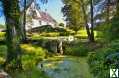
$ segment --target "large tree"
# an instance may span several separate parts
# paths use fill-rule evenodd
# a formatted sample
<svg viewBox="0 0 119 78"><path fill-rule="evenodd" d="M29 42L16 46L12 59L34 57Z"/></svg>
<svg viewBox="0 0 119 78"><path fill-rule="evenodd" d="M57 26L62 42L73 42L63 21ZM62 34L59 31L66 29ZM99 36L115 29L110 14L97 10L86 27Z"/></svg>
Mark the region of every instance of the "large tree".
<svg viewBox="0 0 119 78"><path fill-rule="evenodd" d="M65 17L66 17L67 20L68 18L68 23L71 23L73 27L77 29L78 26L82 26L79 24L83 24L86 29L89 41L94 42L94 38L93 25L93 3L92 2L94 1L91 0L89 5L89 0L63 0L63 2L65 5L63 8L62 12L63 12ZM90 20L89 21L89 17L91 17L91 27L90 29L88 24ZM88 13L88 8L90 4L91 5L91 9L90 12L92 13ZM75 6L76 5L78 6Z"/></svg>
<svg viewBox="0 0 119 78"><path fill-rule="evenodd" d="M21 13L21 19L20 17L21 21L20 19L21 27L22 34L21 32L22 36L22 40L24 43L27 39L26 32L26 28L25 30L26 26L25 28L26 24L26 11L32 3L33 2L36 0L20 0L20 5L21 7L19 8L23 8L20 13Z"/></svg>
<svg viewBox="0 0 119 78"><path fill-rule="evenodd" d="M20 18L24 13L24 17L25 17L25 12L26 10L31 4L34 0L29 0L29 1L27 0L28 1L28 5L26 1L26 0L25 0L24 4L24 8L21 12L20 9L21 7L19 5L19 0L0 0L2 2L2 6L4 10L4 15L6 19L6 23L5 21L6 27L6 39L7 51L7 55L6 60L3 66L4 66L6 70L10 69L14 70L18 69L22 69L21 56L22 53L21 52L20 44L22 39L23 39L24 35L23 37L23 34L26 33L25 28L25 24L26 22L23 23L24 27L23 27L21 23L21 18ZM44 3L45 3L48 1L46 0L40 0ZM26 18L24 18L24 20L25 21Z"/></svg>
<svg viewBox="0 0 119 78"><path fill-rule="evenodd" d="M83 13L81 11L81 7L80 9L81 4L80 6L79 4L74 1L76 0L63 0L63 2L65 5L62 9L62 11L64 15L65 18L66 16L66 19L65 19L67 23L67 26L72 29L76 31L78 31L81 27L82 29L82 26L84 22L83 17Z"/></svg>
<svg viewBox="0 0 119 78"><path fill-rule="evenodd" d="M15 70L13 69L18 69L16 68L20 69L22 68L21 61L21 53L20 42L21 38L20 23L20 14L19 3L18 5L19 1L17 0L2 0L3 5L4 13L6 20L6 27L7 25L6 29L7 27L6 34L6 38L7 52L7 56L5 64L4 63L5 69L10 69L8 68Z"/></svg>
<svg viewBox="0 0 119 78"><path fill-rule="evenodd" d="M96 41L94 39L94 11L93 0L90 0L90 6L91 18L91 27L90 38L91 43L92 42Z"/></svg>

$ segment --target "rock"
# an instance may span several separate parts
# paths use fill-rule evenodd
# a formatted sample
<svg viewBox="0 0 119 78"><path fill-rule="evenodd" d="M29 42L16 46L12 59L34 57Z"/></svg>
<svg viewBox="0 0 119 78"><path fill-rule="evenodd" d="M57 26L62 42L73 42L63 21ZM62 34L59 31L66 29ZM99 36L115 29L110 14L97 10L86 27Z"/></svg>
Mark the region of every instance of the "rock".
<svg viewBox="0 0 119 78"><path fill-rule="evenodd" d="M9 76L5 71L1 70L0 71L0 78L11 78Z"/></svg>
<svg viewBox="0 0 119 78"><path fill-rule="evenodd" d="M2 74L0 74L0 78L4 78L6 77Z"/></svg>

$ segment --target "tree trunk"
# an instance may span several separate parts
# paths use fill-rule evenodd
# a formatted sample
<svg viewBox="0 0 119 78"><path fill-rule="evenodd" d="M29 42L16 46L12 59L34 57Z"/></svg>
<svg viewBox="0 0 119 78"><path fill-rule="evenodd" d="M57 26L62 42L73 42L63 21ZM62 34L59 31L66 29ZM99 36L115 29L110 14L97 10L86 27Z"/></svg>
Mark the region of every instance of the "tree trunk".
<svg viewBox="0 0 119 78"><path fill-rule="evenodd" d="M21 24L22 36L22 42L26 42L27 41L26 28L26 12L27 10L35 0L29 0L27 3L27 0L24 0L24 7L23 11L20 12L21 16L22 14L21 19Z"/></svg>
<svg viewBox="0 0 119 78"><path fill-rule="evenodd" d="M109 15L110 11L109 12L110 8L110 0L106 0L108 1L107 4L107 9L106 7L107 11L107 15L106 20L109 24L109 19L110 13Z"/></svg>
<svg viewBox="0 0 119 78"><path fill-rule="evenodd" d="M117 0L116 9L116 17L119 17L119 0Z"/></svg>
<svg viewBox="0 0 119 78"><path fill-rule="evenodd" d="M94 16L93 7L93 0L91 0L90 3L91 11L90 9L91 13L91 30L90 41L92 42L96 41L94 39L94 28L93 30L94 26L93 14Z"/></svg>
<svg viewBox="0 0 119 78"><path fill-rule="evenodd" d="M91 35L88 23L87 17L85 9L85 6L83 0L80 1L80 2L84 16L84 18L86 30L88 37L89 41L91 41Z"/></svg>
<svg viewBox="0 0 119 78"><path fill-rule="evenodd" d="M24 17L23 22L23 30L22 41L25 42L26 40L26 28L25 30L26 26L25 28L26 24L26 0L24 0L24 13L23 17L24 15L23 19Z"/></svg>
<svg viewBox="0 0 119 78"><path fill-rule="evenodd" d="M6 38L7 52L7 56L6 61L4 65L6 70L10 70L10 69L14 70L23 68L22 67L21 60L21 51L20 44L21 36L20 21L19 23L20 19L19 20L20 16L20 12L18 2L18 0L3 0L2 3L3 1L4 14L6 18L6 27L7 25Z"/></svg>

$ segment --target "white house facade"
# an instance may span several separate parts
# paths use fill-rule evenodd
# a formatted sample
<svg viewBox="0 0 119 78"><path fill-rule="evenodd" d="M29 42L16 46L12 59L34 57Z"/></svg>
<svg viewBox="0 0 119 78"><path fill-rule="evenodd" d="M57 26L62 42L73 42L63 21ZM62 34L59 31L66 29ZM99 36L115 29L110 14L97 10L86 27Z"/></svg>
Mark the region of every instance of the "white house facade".
<svg viewBox="0 0 119 78"><path fill-rule="evenodd" d="M37 7L34 2L33 2L30 7L26 10L26 27L25 25L26 29L26 30L31 29L37 27L39 27L45 25L51 25L53 28L57 26L57 24L56 20L51 17L48 13L42 11L38 8Z"/></svg>

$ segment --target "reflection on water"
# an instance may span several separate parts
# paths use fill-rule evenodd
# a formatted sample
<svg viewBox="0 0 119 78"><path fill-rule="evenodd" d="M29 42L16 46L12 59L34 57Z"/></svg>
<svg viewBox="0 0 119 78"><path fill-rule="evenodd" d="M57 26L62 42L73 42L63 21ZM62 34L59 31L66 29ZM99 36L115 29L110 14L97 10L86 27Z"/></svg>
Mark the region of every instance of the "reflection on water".
<svg viewBox="0 0 119 78"><path fill-rule="evenodd" d="M90 78L92 77L88 77L83 73L82 75L82 67L79 66L82 65L81 62L82 64L81 60L80 60L77 58L68 57L64 57L62 60L54 61L44 61L42 62L43 66L42 70L50 77L53 78ZM41 65L40 63L38 67L39 67L40 69ZM89 75L89 72L88 73Z"/></svg>

